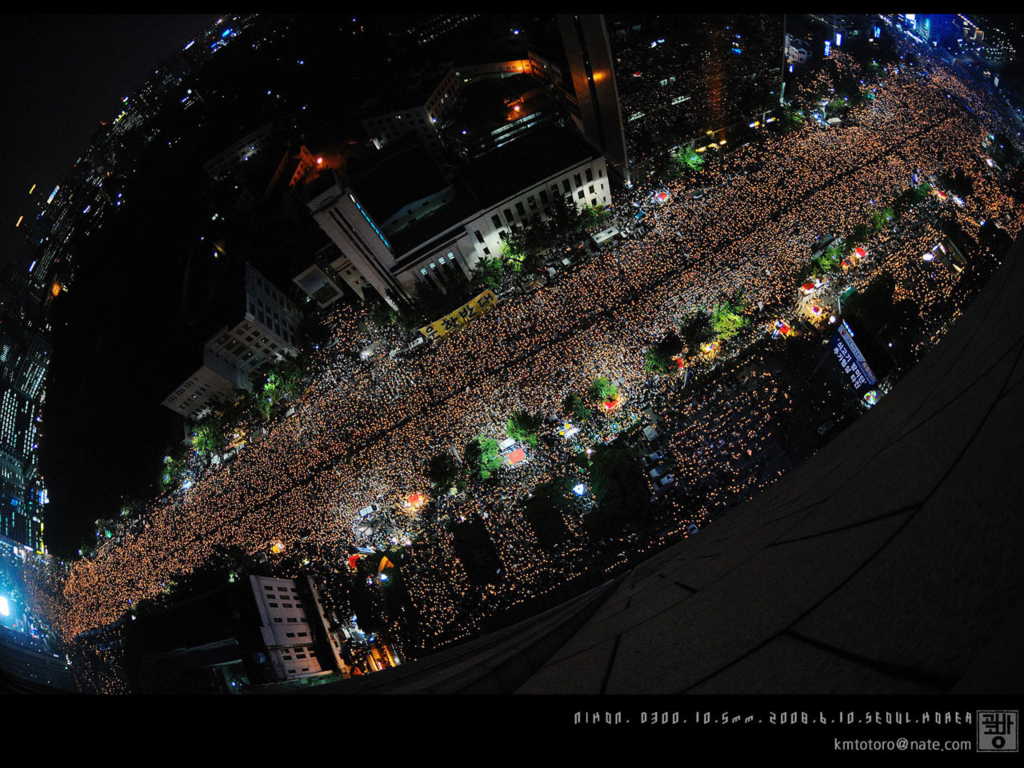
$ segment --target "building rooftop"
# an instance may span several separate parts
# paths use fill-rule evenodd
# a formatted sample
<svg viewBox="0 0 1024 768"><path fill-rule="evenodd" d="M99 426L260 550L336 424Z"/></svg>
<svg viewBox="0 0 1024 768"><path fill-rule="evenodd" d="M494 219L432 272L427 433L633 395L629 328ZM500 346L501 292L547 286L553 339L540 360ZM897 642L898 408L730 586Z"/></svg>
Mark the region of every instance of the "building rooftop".
<svg viewBox="0 0 1024 768"><path fill-rule="evenodd" d="M414 251L429 250L429 246L444 239L450 229L471 216L485 210L569 166L595 156L575 135L566 130L550 126L522 136L456 171L458 197L431 215L415 222L391 237L394 253L400 257L396 267L401 269L403 257Z"/></svg>
<svg viewBox="0 0 1024 768"><path fill-rule="evenodd" d="M525 188L568 167L596 156L594 152L570 131L553 126L547 126L534 132L526 134L485 156L466 165L458 173L468 190L479 203L481 209L489 208Z"/></svg>
<svg viewBox="0 0 1024 768"><path fill-rule="evenodd" d="M383 222L407 205L439 192L450 185L421 143L412 135L402 141L390 144L378 152L376 157L366 158L362 168L353 170L351 185L363 206L377 222Z"/></svg>

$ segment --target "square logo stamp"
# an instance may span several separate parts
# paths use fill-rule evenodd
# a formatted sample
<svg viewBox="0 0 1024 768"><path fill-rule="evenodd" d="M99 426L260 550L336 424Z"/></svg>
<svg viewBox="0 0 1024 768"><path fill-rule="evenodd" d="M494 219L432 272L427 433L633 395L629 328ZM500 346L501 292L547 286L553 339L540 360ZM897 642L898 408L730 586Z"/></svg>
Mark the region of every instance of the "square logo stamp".
<svg viewBox="0 0 1024 768"><path fill-rule="evenodd" d="M1018 752L1018 711L1006 710L978 711L978 739L977 752Z"/></svg>

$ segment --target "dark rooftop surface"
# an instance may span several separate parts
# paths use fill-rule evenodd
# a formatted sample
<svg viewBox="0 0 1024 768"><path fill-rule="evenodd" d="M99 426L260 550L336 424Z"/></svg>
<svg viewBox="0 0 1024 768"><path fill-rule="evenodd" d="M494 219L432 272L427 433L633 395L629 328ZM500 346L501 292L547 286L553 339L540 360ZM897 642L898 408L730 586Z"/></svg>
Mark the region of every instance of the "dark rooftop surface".
<svg viewBox="0 0 1024 768"><path fill-rule="evenodd" d="M482 208L487 208L505 199L519 191L569 166L595 156L593 152L570 131L553 126L547 126L520 137L491 153L467 165L458 173Z"/></svg>
<svg viewBox="0 0 1024 768"><path fill-rule="evenodd" d="M410 136L400 143L388 146L381 150L373 160L354 172L351 185L361 203L377 222L381 223L409 204L440 191L449 185L423 145L414 137Z"/></svg>
<svg viewBox="0 0 1024 768"><path fill-rule="evenodd" d="M569 166L595 155L575 135L565 129L549 126L524 135L483 157L468 164L456 172L460 182L458 198L431 215L413 223L391 238L395 253L401 257L425 243L441 236L451 227L473 214L486 209L549 176Z"/></svg>

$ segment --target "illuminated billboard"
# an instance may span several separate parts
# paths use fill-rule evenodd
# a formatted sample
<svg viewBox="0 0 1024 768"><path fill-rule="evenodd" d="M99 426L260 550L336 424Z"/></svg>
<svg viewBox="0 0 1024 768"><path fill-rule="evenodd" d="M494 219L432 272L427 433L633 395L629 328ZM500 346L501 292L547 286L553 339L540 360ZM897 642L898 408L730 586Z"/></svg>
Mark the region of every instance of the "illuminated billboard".
<svg viewBox="0 0 1024 768"><path fill-rule="evenodd" d="M844 320L830 342L830 348L848 377L852 386L859 392L872 386L877 382L877 378L853 339L854 333Z"/></svg>

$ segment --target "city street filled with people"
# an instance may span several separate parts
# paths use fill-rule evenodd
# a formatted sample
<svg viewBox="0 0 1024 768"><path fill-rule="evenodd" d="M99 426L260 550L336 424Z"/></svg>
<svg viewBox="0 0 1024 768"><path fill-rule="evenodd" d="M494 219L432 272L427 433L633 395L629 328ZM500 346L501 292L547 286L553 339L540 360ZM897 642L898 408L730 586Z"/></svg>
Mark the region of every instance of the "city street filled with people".
<svg viewBox="0 0 1024 768"><path fill-rule="evenodd" d="M566 522L575 535L559 554L541 547L519 504L539 484L577 470L572 458L586 445L559 437L566 395L584 392L594 379L606 376L619 386L620 404L614 418L599 416L587 435L624 429L650 407L667 431L677 488L664 492L665 540L708 523L729 500L754 493L779 475L774 433L792 410L789 387L765 367L711 384L696 397L680 387L679 376L654 379L645 368L644 353L677 327L682 317L741 293L754 324L742 343L757 344L777 318L793 322L801 293L796 277L823 238L847 235L915 183L960 168L974 182L973 194L958 201L933 195L867 241L863 262L835 280L861 287L885 271L896 279L898 297L912 297L923 310L955 300L959 274L921 257L943 238L937 218L955 219L968 237L976 237L984 219L996 221L1014 238L1020 230L1021 199L985 161L981 143L1001 119L955 75L937 67L928 77L894 66L871 86L873 98L851 110L851 125L831 128L812 121L789 133L766 133L742 148L711 148L700 180L641 181L614 203L617 217L631 217L633 200L647 207L644 232L610 244L531 295L504 295L496 307L457 333L405 353L360 360L358 350L379 339L383 350L405 348L395 328L375 328L367 310L343 306L328 314L333 343L320 345L311 364L313 386L296 402L294 414L270 424L264 437L245 446L232 461L213 467L188 488L157 501L140 528L99 557L72 562L50 601L53 623L65 640L116 621L141 601L159 596L170 582L202 567L219 548L235 546L281 563L298 549L310 554L309 571L327 576L348 569L348 545L404 543L407 531L428 530L425 542L411 548L404 578L423 631L450 642L472 635L486 616L522 603L583 572L587 566L579 519ZM426 476L427 460L440 453L461 450L478 434L504 441L508 419L517 410L544 416L546 437L520 466L502 468L494 483L476 483L441 502ZM492 585L472 587L446 519L481 520L502 566ZM372 504L395 510L393 523L366 542L355 531L360 509ZM444 511L428 521L416 520L420 508L402 503L417 494ZM682 491L720 487L693 507ZM825 316L836 311L822 290ZM708 190L698 200L689 193L698 186ZM651 200L658 190L668 194L662 204ZM468 608L464 598L470 592L479 599Z"/></svg>

